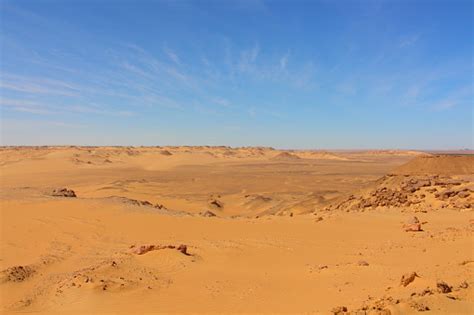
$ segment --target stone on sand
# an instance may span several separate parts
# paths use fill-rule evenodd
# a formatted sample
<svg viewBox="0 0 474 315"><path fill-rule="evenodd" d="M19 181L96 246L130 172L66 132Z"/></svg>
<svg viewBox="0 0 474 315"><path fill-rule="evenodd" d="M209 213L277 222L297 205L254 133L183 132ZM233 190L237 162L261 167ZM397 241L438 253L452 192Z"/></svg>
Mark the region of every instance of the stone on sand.
<svg viewBox="0 0 474 315"><path fill-rule="evenodd" d="M416 277L419 277L416 272L412 272L410 273L404 274L401 279L400 284L401 285L405 287L407 286L414 281Z"/></svg>
<svg viewBox="0 0 474 315"><path fill-rule="evenodd" d="M56 188L58 189L54 189L51 195L55 197L69 197L73 198L77 197L75 192L73 190L65 188Z"/></svg>

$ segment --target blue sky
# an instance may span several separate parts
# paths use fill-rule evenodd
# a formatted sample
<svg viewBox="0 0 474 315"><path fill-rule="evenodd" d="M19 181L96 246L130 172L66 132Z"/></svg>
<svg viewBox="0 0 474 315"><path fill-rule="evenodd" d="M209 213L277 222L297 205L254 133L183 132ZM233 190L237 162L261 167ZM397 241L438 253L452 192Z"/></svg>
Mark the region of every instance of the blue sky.
<svg viewBox="0 0 474 315"><path fill-rule="evenodd" d="M387 148L452 149L473 148L473 1L117 1L11 1L1 0L1 69L0 92L2 144L151 145L260 145L288 148L334 149L339 148Z"/></svg>

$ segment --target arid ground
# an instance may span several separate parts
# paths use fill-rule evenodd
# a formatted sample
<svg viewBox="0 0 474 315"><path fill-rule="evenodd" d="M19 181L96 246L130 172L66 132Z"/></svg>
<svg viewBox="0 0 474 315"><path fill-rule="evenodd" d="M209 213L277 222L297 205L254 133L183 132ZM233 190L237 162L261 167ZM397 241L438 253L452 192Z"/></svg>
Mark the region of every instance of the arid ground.
<svg viewBox="0 0 474 315"><path fill-rule="evenodd" d="M3 147L0 153L1 186L0 309L2 313L79 314L130 313L262 313L331 314L452 314L474 314L473 272L474 190L474 156L403 151L281 151L267 148L191 147Z"/></svg>

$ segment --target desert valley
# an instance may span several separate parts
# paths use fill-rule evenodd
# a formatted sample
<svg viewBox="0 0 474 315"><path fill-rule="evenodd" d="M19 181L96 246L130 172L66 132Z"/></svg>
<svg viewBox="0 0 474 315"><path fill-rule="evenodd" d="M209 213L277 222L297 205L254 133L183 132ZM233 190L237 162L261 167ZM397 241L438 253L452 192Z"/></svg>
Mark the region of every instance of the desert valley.
<svg viewBox="0 0 474 315"><path fill-rule="evenodd" d="M265 313L333 314L470 314L474 313L473 248L474 216L474 156L469 152L365 151L286 151L260 147L2 147L0 154L1 189L0 286L1 313L68 314L143 313Z"/></svg>

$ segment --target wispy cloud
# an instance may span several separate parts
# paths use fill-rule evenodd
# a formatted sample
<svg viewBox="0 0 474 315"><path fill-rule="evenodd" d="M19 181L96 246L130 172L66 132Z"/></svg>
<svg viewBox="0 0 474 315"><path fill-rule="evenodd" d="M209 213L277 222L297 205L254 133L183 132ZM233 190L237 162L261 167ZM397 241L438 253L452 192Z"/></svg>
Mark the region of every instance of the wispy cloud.
<svg viewBox="0 0 474 315"><path fill-rule="evenodd" d="M260 50L258 43L256 43L251 49L243 50L240 55L239 66L239 70L243 72L248 72L253 70L254 69L254 65L258 57Z"/></svg>
<svg viewBox="0 0 474 315"><path fill-rule="evenodd" d="M7 108L19 112L23 112L31 114L46 115L55 115L63 113L74 113L91 114L113 116L117 116L128 117L136 115L134 112L126 110L107 110L95 105L91 106L79 105L68 105L64 104L60 105L22 99L0 98L0 107Z"/></svg>
<svg viewBox="0 0 474 315"><path fill-rule="evenodd" d="M4 98L0 98L0 107L4 108L8 108L15 111L19 112L23 112L33 114L45 115L55 113L50 107L40 103L34 101L28 100L14 99Z"/></svg>
<svg viewBox="0 0 474 315"><path fill-rule="evenodd" d="M165 45L163 49L165 53L171 60L172 61L177 65L181 65L181 61L178 55L166 45Z"/></svg>
<svg viewBox="0 0 474 315"><path fill-rule="evenodd" d="M280 66L280 69L284 71L284 69L285 71L288 63L289 55L288 53L286 54L280 58L279 62Z"/></svg>
<svg viewBox="0 0 474 315"><path fill-rule="evenodd" d="M228 107L227 108L231 106L231 105L230 101L224 98L218 97L214 97L212 101L216 104L224 107Z"/></svg>
<svg viewBox="0 0 474 315"><path fill-rule="evenodd" d="M442 99L436 102L432 106L432 108L437 111L441 111L448 110L460 105L465 104L472 106L473 99L474 95L474 87L471 83L471 85L465 86L454 91L450 93Z"/></svg>
<svg viewBox="0 0 474 315"><path fill-rule="evenodd" d="M413 45L416 43L417 43L421 36L420 34L416 34L414 35L408 36L401 39L399 43L399 47L402 48L408 47Z"/></svg>
<svg viewBox="0 0 474 315"><path fill-rule="evenodd" d="M7 74L3 74L0 83L0 89L10 90L32 94L46 94L55 95L74 96L78 95L79 88L66 83L62 81L42 78L31 77L27 77L15 75Z"/></svg>

